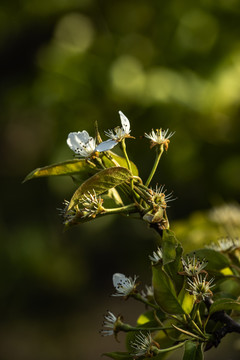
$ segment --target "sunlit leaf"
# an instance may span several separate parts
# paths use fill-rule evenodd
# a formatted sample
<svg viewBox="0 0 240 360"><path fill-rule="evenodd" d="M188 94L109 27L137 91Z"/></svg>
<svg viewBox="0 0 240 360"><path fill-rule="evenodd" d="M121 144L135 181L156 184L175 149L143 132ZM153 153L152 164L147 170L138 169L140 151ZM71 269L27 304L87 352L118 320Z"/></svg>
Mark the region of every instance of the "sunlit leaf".
<svg viewBox="0 0 240 360"><path fill-rule="evenodd" d="M223 298L217 300L212 304L210 308L209 313L211 315L216 312L221 311L233 310L238 311L240 312L240 301L235 300L228 298Z"/></svg>
<svg viewBox="0 0 240 360"><path fill-rule="evenodd" d="M80 178L83 180L85 180L90 176L94 174L98 171L96 167L92 164L88 163L85 159L81 159L75 160L77 159L74 160L66 161L35 169L30 173L27 175L23 182L25 182L31 179L35 178L51 176L74 175L78 175L78 179Z"/></svg>
<svg viewBox="0 0 240 360"><path fill-rule="evenodd" d="M183 309L186 314L190 314L193 308L195 300L194 301L194 296L193 296L187 291L186 290L186 280L185 280L182 288L178 296L178 299ZM183 279L183 276L182 277Z"/></svg>
<svg viewBox="0 0 240 360"><path fill-rule="evenodd" d="M70 201L68 209L69 210L81 199L83 195L89 193L87 192L93 193L93 189L95 191L96 195L100 195L113 188L121 184L127 180L131 178L131 174L129 170L123 167L110 167L112 168L105 169L101 171L94 175L83 183L75 192Z"/></svg>
<svg viewBox="0 0 240 360"><path fill-rule="evenodd" d="M180 314L184 313L184 312L177 298L176 290L172 281L168 275L164 270L160 264L152 267L153 279L154 294L155 300L162 310L167 313L172 314Z"/></svg>
<svg viewBox="0 0 240 360"><path fill-rule="evenodd" d="M128 168L126 159L125 158L118 155L112 152L109 152L110 155L113 159L116 162L122 167ZM109 159L104 155L102 158L103 161L105 166L108 167L116 166L116 164ZM139 173L138 170L137 166L131 161L130 160L131 168L133 175L138 176Z"/></svg>
<svg viewBox="0 0 240 360"><path fill-rule="evenodd" d="M120 206L123 206L124 205L122 200L121 197L118 192L115 188L111 188L108 192L108 197L112 199L112 201L115 205L115 206L113 205L112 207L116 207L116 205Z"/></svg>
<svg viewBox="0 0 240 360"><path fill-rule="evenodd" d="M158 319L160 319L162 321L166 318L166 314L164 313L160 310L150 310L140 315L137 321L137 325L141 326L143 325L145 326L146 324L152 327L160 326L157 320Z"/></svg>

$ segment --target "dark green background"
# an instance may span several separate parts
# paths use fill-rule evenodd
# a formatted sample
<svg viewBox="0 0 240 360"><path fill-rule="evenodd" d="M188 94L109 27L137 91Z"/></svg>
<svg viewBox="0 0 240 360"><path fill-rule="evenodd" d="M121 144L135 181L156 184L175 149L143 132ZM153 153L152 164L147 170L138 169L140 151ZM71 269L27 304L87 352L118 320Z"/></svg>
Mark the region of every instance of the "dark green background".
<svg viewBox="0 0 240 360"><path fill-rule="evenodd" d="M130 300L128 304L108 296L113 292L111 277L114 272L122 272L128 275L139 275L143 285L150 282L151 271L148 256L155 248L155 234L139 221L112 217L86 224L63 233L63 227L57 211L64 199L69 199L75 188L70 179L60 178L35 180L21 185L25 175L37 167L72 158L73 154L65 143L69 131L85 130L94 135L94 121L98 120L101 132L119 124L118 110L122 110L131 122L132 134L137 139L127 141L130 156L139 167L141 176L146 180L154 158L154 151L149 149L149 142L141 136L153 128L167 128L176 132L162 161L153 183L165 184L169 192L173 190L176 199L169 210L170 221L177 224L197 211L205 211L222 202L240 201L240 182L239 121L240 99L240 6L239 0L161 1L34 0L10 1L1 1L0 13L1 87L1 190L0 315L0 360L38 359L51 360L99 359L102 352L120 349L124 342L123 337L119 346L112 337L103 339L98 335L103 315L107 308L116 313L127 314L124 320L133 322L143 307ZM230 348L240 351L240 343L236 336ZM212 351L213 358L224 353L220 348ZM189 226L184 222L185 234Z"/></svg>

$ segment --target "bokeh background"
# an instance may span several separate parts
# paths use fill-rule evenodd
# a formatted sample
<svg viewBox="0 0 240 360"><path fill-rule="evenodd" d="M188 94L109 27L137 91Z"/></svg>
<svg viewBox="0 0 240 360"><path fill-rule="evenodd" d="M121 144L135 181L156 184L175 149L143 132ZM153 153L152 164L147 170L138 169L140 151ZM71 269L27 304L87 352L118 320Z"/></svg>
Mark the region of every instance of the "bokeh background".
<svg viewBox="0 0 240 360"><path fill-rule="evenodd" d="M126 321L134 323L139 312L144 310L142 305L112 297L112 273L117 272L139 276L143 284L150 284L151 271L148 256L155 248L155 233L139 221L116 217L105 218L71 229L65 233L57 210L64 199L68 199L76 188L69 178L39 179L21 184L25 176L35 168L71 158L73 154L65 143L69 131L85 130L94 135L94 121L98 120L101 131L119 125L118 110L122 110L131 121L132 133L137 139L128 141L129 154L139 167L141 176L146 179L154 158L154 151L149 149L149 142L141 137L144 133L160 127L176 132L158 170L153 183L165 184L169 192L173 190L177 200L170 204L169 216L172 227L188 250L216 240L220 234L215 225L209 222L208 213L212 206L240 201L240 154L239 150L240 116L240 5L239 0L202 0L195 2L188 0L117 1L97 0L10 0L2 0L0 6L1 140L1 170L0 319L0 360L99 360L102 352L124 349L124 336L119 344L112 338L101 338L98 332L106 309L123 314ZM230 336L223 341L223 346L208 354L207 358L238 359L240 351L239 336Z"/></svg>

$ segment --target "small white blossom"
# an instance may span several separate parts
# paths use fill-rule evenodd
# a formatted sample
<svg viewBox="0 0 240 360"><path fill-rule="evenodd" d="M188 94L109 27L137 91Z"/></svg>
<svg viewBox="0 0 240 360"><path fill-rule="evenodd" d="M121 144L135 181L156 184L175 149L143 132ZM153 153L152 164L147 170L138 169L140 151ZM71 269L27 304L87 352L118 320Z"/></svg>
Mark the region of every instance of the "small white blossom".
<svg viewBox="0 0 240 360"><path fill-rule="evenodd" d="M110 150L118 144L118 142L122 141L123 139L127 137L131 137L130 134L131 130L130 129L130 123L127 117L120 111L119 112L122 127L117 127L112 130L105 131L106 136L107 136L111 139L104 141L97 146L95 150L99 152L102 152Z"/></svg>
<svg viewBox="0 0 240 360"><path fill-rule="evenodd" d="M232 225L239 226L240 224L240 204L236 203L224 204L220 206L216 207L215 207L209 212L209 216L211 220L217 223L226 225L227 224L231 223Z"/></svg>
<svg viewBox="0 0 240 360"><path fill-rule="evenodd" d="M146 293L143 289L141 292L142 297L146 299L152 298L151 299L154 297L154 291L153 286L147 286L146 284L145 289L146 287Z"/></svg>
<svg viewBox="0 0 240 360"><path fill-rule="evenodd" d="M156 252L153 252L153 256L149 255L149 258L153 263L155 265L160 261L162 260L163 255L162 250L158 247Z"/></svg>
<svg viewBox="0 0 240 360"><path fill-rule="evenodd" d="M204 271L203 270L207 265L208 263L204 258L201 262L200 259L196 258L194 253L194 256L190 258L191 257L187 257L187 258L185 261L183 258L181 259L184 271L187 276L195 276Z"/></svg>
<svg viewBox="0 0 240 360"><path fill-rule="evenodd" d="M71 150L73 150L76 154L81 156L84 157L88 157L92 155L95 151L96 146L96 142L94 138L90 136L86 130L81 131L77 132L73 132L69 133L67 140L67 143Z"/></svg>
<svg viewBox="0 0 240 360"><path fill-rule="evenodd" d="M151 148L157 145L162 145L163 143L166 151L168 149L168 145L170 141L169 139L176 133L174 132L170 132L168 135L168 130L170 129L164 130L160 129L156 129L156 133L152 128L152 132L148 134L146 133L144 134L146 138L150 139L151 141Z"/></svg>
<svg viewBox="0 0 240 360"><path fill-rule="evenodd" d="M223 239L219 239L217 243L216 243L213 242L209 245L205 247L212 249L216 251L223 252L230 252L235 250L240 247L240 243L239 239L225 238L221 238Z"/></svg>
<svg viewBox="0 0 240 360"><path fill-rule="evenodd" d="M105 134L111 139L117 142L121 141L123 138L128 137L129 137L130 131L130 123L127 117L120 111L119 112L122 127L117 127L113 130L111 130L105 131Z"/></svg>
<svg viewBox="0 0 240 360"><path fill-rule="evenodd" d="M131 277L127 277L123 274L119 273L115 273L113 276L113 284L116 290L116 293L111 296L127 296L134 292L136 288L136 284L137 276L135 275L133 279Z"/></svg>
<svg viewBox="0 0 240 360"><path fill-rule="evenodd" d="M104 336L109 336L113 335L115 331L116 323L118 319L112 312L108 311L108 314L104 316L105 321L103 322L103 326L109 329L105 329L101 330L101 334Z"/></svg>
<svg viewBox="0 0 240 360"><path fill-rule="evenodd" d="M211 297L213 295L211 290L210 289L215 286L214 284L212 285L214 278L213 278L208 281L206 280L207 276L207 274L204 278L200 275L197 275L197 276L192 279L194 280L188 279L188 284L190 288L191 289L185 289L188 291L193 295L195 295L197 299L197 302L204 301L207 297Z"/></svg>
<svg viewBox="0 0 240 360"><path fill-rule="evenodd" d="M153 340L150 332L147 333L147 335L145 335L140 331L135 337L135 341L131 341L131 346L134 350L134 354L131 355L139 356L143 356L150 355L152 344L153 346Z"/></svg>

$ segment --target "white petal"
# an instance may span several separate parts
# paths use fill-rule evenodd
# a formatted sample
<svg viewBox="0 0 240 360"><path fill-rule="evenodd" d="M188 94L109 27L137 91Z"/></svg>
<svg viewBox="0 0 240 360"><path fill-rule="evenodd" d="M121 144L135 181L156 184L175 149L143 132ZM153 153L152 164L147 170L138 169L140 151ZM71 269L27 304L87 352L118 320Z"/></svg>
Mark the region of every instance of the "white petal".
<svg viewBox="0 0 240 360"><path fill-rule="evenodd" d="M70 133L69 134L67 139L67 143L71 150L75 151L75 150L79 148L80 145L81 147L81 136L79 136L79 132L72 132Z"/></svg>
<svg viewBox="0 0 240 360"><path fill-rule="evenodd" d="M128 134L129 134L130 130L130 123L127 117L120 111L119 112L119 113L121 121L122 127L125 133Z"/></svg>
<svg viewBox="0 0 240 360"><path fill-rule="evenodd" d="M113 273L113 283L114 287L117 287L120 281L121 282L125 282L126 280L129 281L127 277L123 274L119 273L115 273L114 275Z"/></svg>
<svg viewBox="0 0 240 360"><path fill-rule="evenodd" d="M87 143L89 139L89 135L87 131L85 130L81 131L83 132L78 132L78 133L80 137L82 142Z"/></svg>
<svg viewBox="0 0 240 360"><path fill-rule="evenodd" d="M111 149L117 145L118 143L117 141L110 139L107 140L101 143L96 147L95 151L101 152L110 150Z"/></svg>
<svg viewBox="0 0 240 360"><path fill-rule="evenodd" d="M91 150L92 152L95 151L96 143L95 139L91 137L90 136L87 144L88 150Z"/></svg>

